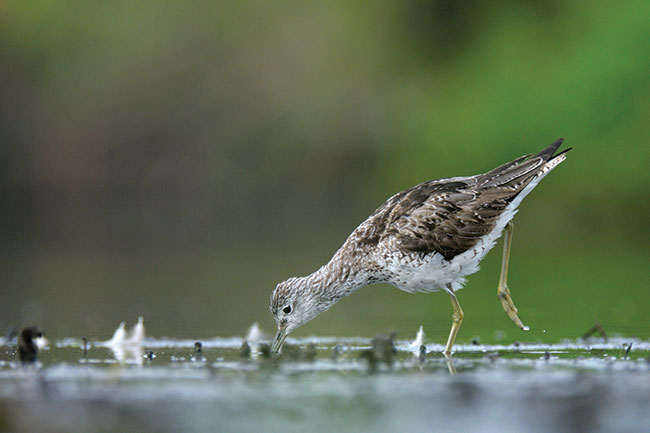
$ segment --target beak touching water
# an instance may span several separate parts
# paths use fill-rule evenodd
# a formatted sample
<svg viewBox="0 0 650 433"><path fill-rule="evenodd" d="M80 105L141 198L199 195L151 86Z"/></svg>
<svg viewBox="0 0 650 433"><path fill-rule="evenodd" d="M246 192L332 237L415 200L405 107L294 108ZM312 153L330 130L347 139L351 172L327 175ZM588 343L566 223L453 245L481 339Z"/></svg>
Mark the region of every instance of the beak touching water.
<svg viewBox="0 0 650 433"><path fill-rule="evenodd" d="M274 354L279 354L282 348L284 342L288 335L286 330L286 326L278 326L278 330L271 347L271 352Z"/></svg>

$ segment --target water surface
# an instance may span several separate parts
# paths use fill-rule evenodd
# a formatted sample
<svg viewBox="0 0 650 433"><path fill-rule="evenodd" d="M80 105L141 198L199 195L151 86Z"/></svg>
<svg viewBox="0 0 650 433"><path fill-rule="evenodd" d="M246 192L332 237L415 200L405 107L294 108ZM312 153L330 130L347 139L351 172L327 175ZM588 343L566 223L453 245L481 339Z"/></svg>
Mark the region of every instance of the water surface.
<svg viewBox="0 0 650 433"><path fill-rule="evenodd" d="M62 431L83 432L263 431L481 431L517 432L580 431L601 432L624 431L648 431L650 424L650 343L642 340L614 338L570 341L560 344L458 345L451 364L441 353L442 345L426 344L427 355L420 358L409 340L395 340L396 352L389 358L368 356L374 342L369 338L333 338L313 337L290 339L284 355L278 359L265 359L254 343L250 358L240 357L241 337L204 339L202 356L194 351L194 340L146 339L141 351L149 357L118 362L110 349L91 344L84 357L82 341L74 338L55 340L40 355L40 368L19 367L10 341L3 345L0 354L0 425L5 432Z"/></svg>

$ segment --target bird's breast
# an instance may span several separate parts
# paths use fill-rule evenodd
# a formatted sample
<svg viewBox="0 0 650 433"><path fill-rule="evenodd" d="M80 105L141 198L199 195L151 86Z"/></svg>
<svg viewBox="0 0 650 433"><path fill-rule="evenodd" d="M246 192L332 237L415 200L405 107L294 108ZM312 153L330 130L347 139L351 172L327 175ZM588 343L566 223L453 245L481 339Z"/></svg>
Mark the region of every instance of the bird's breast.
<svg viewBox="0 0 650 433"><path fill-rule="evenodd" d="M438 253L431 253L424 255L416 253L406 253L394 247L389 247L383 250L379 249L376 257L378 282L385 282L409 293L437 291L448 285L452 286L453 290L459 290L465 283L465 276L475 273L479 270L479 264L493 245L493 241L486 243L486 239L481 239L473 248L448 260Z"/></svg>

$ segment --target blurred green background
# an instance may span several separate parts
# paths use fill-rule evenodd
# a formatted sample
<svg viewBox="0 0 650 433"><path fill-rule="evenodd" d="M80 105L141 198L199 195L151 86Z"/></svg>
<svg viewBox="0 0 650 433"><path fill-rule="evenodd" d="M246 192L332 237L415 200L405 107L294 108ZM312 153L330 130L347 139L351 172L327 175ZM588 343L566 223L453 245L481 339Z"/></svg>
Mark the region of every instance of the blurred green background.
<svg viewBox="0 0 650 433"><path fill-rule="evenodd" d="M494 250L458 297L467 315L457 341L559 340L578 337L598 319L609 333L650 338L648 255L650 201L650 4L646 1L615 2L511 1L291 2L32 1L6 0L0 6L0 267L0 328L39 323L50 337L74 336L107 339L121 320L132 323L143 314L150 335L195 338L243 334L252 321L271 333L274 327L267 302L274 285L287 277L308 274L327 261L352 230L389 195L427 179L480 173L523 154L538 151L562 135L575 150L524 202L516 219L509 284L522 319L532 330L525 335L508 320L496 296L501 245ZM409 295L388 286L371 286L344 300L300 330L295 335L373 335L394 328L400 337L411 337L422 323L431 342L444 343L451 323L451 304L444 293Z"/></svg>

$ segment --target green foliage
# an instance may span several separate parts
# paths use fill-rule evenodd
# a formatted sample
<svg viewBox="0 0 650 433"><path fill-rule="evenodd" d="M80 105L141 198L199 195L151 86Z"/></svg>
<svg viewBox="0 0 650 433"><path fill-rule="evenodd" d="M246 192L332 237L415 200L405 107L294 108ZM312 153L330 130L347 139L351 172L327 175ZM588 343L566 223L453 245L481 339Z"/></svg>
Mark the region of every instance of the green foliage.
<svg viewBox="0 0 650 433"><path fill-rule="evenodd" d="M21 289L6 293L4 305L23 305L25 292L45 300L54 284L57 295L84 300L100 312L89 319L61 313L96 327L121 320L126 307L141 313L151 293L165 293L152 309L169 318L179 309L177 287L187 287L183 318L168 323L203 330L208 313L218 310L222 330L240 329L266 313L266 299L277 279L314 270L338 247L348 233L390 194L427 179L477 173L526 153L537 152L561 135L573 149L566 161L523 203L514 243L527 242L512 254L528 255L527 275L537 283L536 264L554 253L558 262L582 264L562 272L554 284L576 284L573 302L590 295L599 300L571 325L568 311L560 318L573 337L597 312L604 323L608 314L621 327L628 311L639 326L647 280L628 292L631 305L610 290L620 277L631 284L639 281L649 237L650 162L650 5L647 1L537 2L417 1L359 3L340 0L325 2L191 2L130 1L90 2L75 0L28 1L8 0L0 7L0 194L5 210L0 218L3 257L11 264L0 280L2 287ZM410 304L397 292L391 322L415 330L421 319L409 315ZM20 308L0 310L11 323L33 317ZM465 309L479 311L483 301L475 296ZM478 274L475 280L488 285L494 278ZM570 305L555 297L549 307ZM467 332L478 333L467 317ZM520 303L530 305L538 291ZM552 338L569 332L563 327ZM616 270L609 264L616 254Z"/></svg>
<svg viewBox="0 0 650 433"><path fill-rule="evenodd" d="M589 4L563 3L547 14L541 13L539 4L531 3L485 12L471 38L443 65L422 66L409 82L410 92L395 105L394 140L400 144L388 148L383 169L400 178L411 179L430 176L432 172L448 175L465 172L472 174L518 155L536 151L559 136L565 137L568 145L576 148L561 176L567 184L568 193L581 194L598 191L598 198L613 204L618 203L617 194L646 195L650 184L650 173L641 167L650 159L650 129L647 121L650 96L650 52L642 47L650 46L650 37L645 24L650 18L650 8L646 2L620 4L608 2L593 2Z"/></svg>

